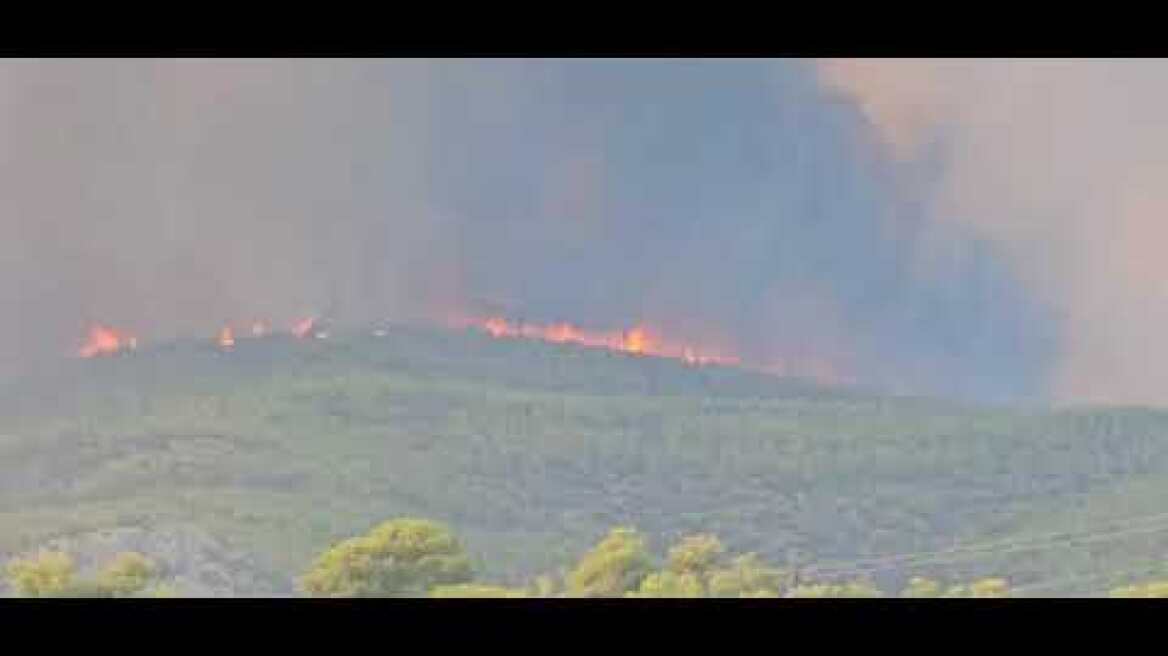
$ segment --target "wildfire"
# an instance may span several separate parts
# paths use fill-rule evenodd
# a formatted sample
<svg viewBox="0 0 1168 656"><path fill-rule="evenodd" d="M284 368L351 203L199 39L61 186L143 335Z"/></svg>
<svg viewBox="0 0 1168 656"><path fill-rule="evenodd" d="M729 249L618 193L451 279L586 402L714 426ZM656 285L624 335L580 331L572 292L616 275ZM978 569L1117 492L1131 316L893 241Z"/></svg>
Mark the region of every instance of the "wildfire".
<svg viewBox="0 0 1168 656"><path fill-rule="evenodd" d="M229 349L235 346L235 339L231 326L224 326L220 332L218 338L218 345L224 349Z"/></svg>
<svg viewBox="0 0 1168 656"><path fill-rule="evenodd" d="M137 339L133 336L103 325L97 324L90 328L86 341L77 353L83 358L91 358L106 355L113 355L125 350L134 350L137 346Z"/></svg>
<svg viewBox="0 0 1168 656"><path fill-rule="evenodd" d="M645 354L649 339L644 329L639 327L631 330L626 333L622 341L622 349L630 353L639 354Z"/></svg>
<svg viewBox="0 0 1168 656"><path fill-rule="evenodd" d="M740 357L721 350L674 340L644 325L636 325L626 330L588 330L567 322L544 324L515 321L497 315L483 318L448 317L448 326L477 329L496 339L530 339L559 344L572 344L588 348L609 350L630 355L675 359L694 367L713 365L742 367L779 376L807 378L829 385L854 384L858 381L846 368L846 359L836 358L825 359L812 354L798 353L792 357L770 358L766 361L744 364ZM137 349L138 341L135 336L102 324L96 324L89 328L86 340L77 353L82 359L113 355ZM328 339L329 333L316 317L308 317L295 322L291 328L291 334L298 339ZM216 344L220 349L231 350L237 345L232 325L226 325L217 333ZM251 323L250 333L255 339L270 334L269 324L256 320ZM372 333L381 338L389 333L380 327Z"/></svg>
<svg viewBox="0 0 1168 656"><path fill-rule="evenodd" d="M677 359L688 365L696 367L715 365L741 367L778 376L807 378L828 385L855 384L858 380L846 371L839 362L807 354L764 362L744 363L740 357L724 351L669 339L643 325L638 325L624 331L591 331L563 322L544 325L509 320L500 316L470 319L462 318L453 321L452 326L477 328L494 338L530 339L562 344L574 344L590 348L605 349L634 355Z"/></svg>
<svg viewBox="0 0 1168 656"><path fill-rule="evenodd" d="M482 330L494 338L523 338L563 344L575 344L586 347L607 349L632 355L674 358L695 366L716 364L735 365L741 363L737 357L710 352L699 352L695 346L672 342L642 326L636 326L626 331L591 331L563 322L546 325L512 322L498 316L459 322Z"/></svg>

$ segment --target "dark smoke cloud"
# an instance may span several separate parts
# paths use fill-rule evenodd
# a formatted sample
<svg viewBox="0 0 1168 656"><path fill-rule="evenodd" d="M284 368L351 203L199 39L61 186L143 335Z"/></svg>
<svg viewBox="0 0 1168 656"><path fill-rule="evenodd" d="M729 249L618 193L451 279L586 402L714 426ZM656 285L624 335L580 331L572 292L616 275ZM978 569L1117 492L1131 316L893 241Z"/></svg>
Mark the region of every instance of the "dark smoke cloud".
<svg viewBox="0 0 1168 656"><path fill-rule="evenodd" d="M1042 393L1057 322L1023 292L994 245L950 225L939 230L923 218L919 200L890 182L881 152L867 145L865 123L857 107L826 94L811 63L642 61L276 61L96 61L6 62L0 66L0 191L6 214L0 221L0 300L9 319L0 327L1 357L13 364L60 356L72 349L87 320L126 326L153 340L178 335L211 335L224 321L268 318L279 321L326 309L347 320L434 316L489 300L529 317L616 329L643 320L686 337L731 342L750 359L769 360L809 354L844 364L862 380L913 391L1010 399ZM943 265L919 268L922 248Z"/></svg>
<svg viewBox="0 0 1168 656"><path fill-rule="evenodd" d="M441 86L434 108L441 131L431 142L438 201L459 221L467 283L484 296L516 297L537 318L627 322L644 318L700 335L727 335L755 359L821 357L844 362L864 380L900 389L1008 399L1040 393L1052 353L1055 324L1047 311L1023 293L992 244L952 227L936 234L919 201L891 180L880 151L868 147L867 128L856 108L825 93L810 64L765 62L611 62L470 63L469 82ZM925 271L916 266L924 249L937 264Z"/></svg>

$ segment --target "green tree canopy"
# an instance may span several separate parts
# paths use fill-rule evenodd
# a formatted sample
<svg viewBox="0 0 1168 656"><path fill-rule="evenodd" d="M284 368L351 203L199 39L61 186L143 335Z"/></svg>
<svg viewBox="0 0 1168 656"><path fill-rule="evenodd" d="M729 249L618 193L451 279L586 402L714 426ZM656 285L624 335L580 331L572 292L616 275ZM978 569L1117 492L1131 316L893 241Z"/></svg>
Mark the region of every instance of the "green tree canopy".
<svg viewBox="0 0 1168 656"><path fill-rule="evenodd" d="M698 534L685 537L669 550L667 557L666 569L673 574L681 575L690 574L702 577L706 576L710 570L719 565L725 552L723 545L717 537L711 534Z"/></svg>
<svg viewBox="0 0 1168 656"><path fill-rule="evenodd" d="M10 561L6 569L9 582L18 595L32 597L61 597L92 598L128 597L152 594L151 587L158 572L156 566L142 554L135 552L121 552L100 571L94 579L77 579L74 562L69 555L61 552L42 552L34 556Z"/></svg>
<svg viewBox="0 0 1168 656"><path fill-rule="evenodd" d="M619 527L611 530L609 534L591 550L585 554L567 577L568 592L573 596L592 597L618 597L638 588L642 580L652 569L652 561L646 547L646 540L633 528Z"/></svg>
<svg viewBox="0 0 1168 656"><path fill-rule="evenodd" d="M626 597L637 598L698 598L706 596L705 587L697 575L690 573L677 574L671 571L651 573L645 577L637 590L626 593Z"/></svg>
<svg viewBox="0 0 1168 656"><path fill-rule="evenodd" d="M71 557L63 552L44 551L27 558L10 560L6 566L6 573L9 583L17 594L26 597L45 597L68 596L74 584L75 565Z"/></svg>
<svg viewBox="0 0 1168 656"><path fill-rule="evenodd" d="M443 524L423 519L400 518L384 522L365 535L343 541L322 553L301 580L301 588L311 595L337 597L414 596L424 595L434 586L469 582L471 578L470 562L461 544Z"/></svg>
<svg viewBox="0 0 1168 656"><path fill-rule="evenodd" d="M727 566L710 572L708 579L709 595L715 597L759 597L780 596L787 578L780 570L770 567L755 554L749 553L735 557Z"/></svg>
<svg viewBox="0 0 1168 656"><path fill-rule="evenodd" d="M137 552L124 552L119 554L99 573L96 581L98 589L116 597L133 596L146 590L158 572L155 564L143 555Z"/></svg>

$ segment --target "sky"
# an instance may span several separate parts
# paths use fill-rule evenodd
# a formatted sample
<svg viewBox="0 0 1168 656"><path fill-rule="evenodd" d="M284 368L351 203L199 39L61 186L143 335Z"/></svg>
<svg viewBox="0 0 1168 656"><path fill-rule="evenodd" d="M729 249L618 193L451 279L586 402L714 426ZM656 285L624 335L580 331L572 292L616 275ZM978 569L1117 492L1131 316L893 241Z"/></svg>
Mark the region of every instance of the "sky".
<svg viewBox="0 0 1168 656"><path fill-rule="evenodd" d="M0 325L0 369L17 373L69 355L91 321L123 326L150 341L214 334L224 322L262 318L279 323L319 311L356 323L383 318L425 319L493 304L528 319L611 329L643 322L685 339L731 345L750 363L823 361L862 382L894 391L991 400L1161 404L1168 384L1168 352L1154 338L1168 316L1157 304L1168 283L1159 268L1161 141L1168 137L1168 85L1163 62L695 60L94 60L4 61L0 67L0 300L9 320Z"/></svg>

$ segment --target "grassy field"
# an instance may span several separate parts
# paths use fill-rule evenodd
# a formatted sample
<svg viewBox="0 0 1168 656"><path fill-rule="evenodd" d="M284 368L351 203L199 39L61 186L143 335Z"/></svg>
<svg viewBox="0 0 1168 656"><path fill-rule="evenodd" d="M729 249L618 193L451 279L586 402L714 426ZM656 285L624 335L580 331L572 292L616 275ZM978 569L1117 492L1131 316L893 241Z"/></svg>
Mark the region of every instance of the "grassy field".
<svg viewBox="0 0 1168 656"><path fill-rule="evenodd" d="M953 578L998 574L1036 595L1085 594L1158 572L1168 545L1168 518L1156 517L1168 483L1168 413L1138 408L1058 411L974 407L926 399L888 398L857 390L832 390L732 369L695 369L670 361L538 343L492 340L482 335L397 328L383 338L348 334L313 343L274 338L241 342L233 353L219 353L208 343L174 343L121 358L63 363L59 372L6 385L0 402L0 557L118 527L150 532L186 526L244 556L233 561L237 594L286 594L316 552L385 518L411 514L448 522L466 542L484 579L510 583L563 567L614 524L636 525L660 547L687 532L712 531L735 551L758 551L777 564L813 566L824 576L866 574L890 590L914 573Z"/></svg>

